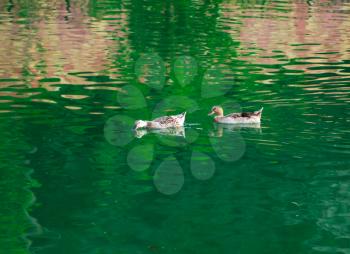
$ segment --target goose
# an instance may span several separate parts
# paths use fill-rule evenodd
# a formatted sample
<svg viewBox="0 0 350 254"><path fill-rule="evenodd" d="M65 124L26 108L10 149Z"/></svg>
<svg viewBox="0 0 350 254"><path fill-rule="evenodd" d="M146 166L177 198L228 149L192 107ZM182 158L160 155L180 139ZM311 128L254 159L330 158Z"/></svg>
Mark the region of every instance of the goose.
<svg viewBox="0 0 350 254"><path fill-rule="evenodd" d="M262 114L263 108L257 111L251 112L236 113L232 113L227 115L224 115L223 107L219 106L216 106L212 107L211 112L207 115L211 115L215 114L214 121L218 123L231 124L243 124L260 123Z"/></svg>
<svg viewBox="0 0 350 254"><path fill-rule="evenodd" d="M185 120L186 112L177 115L165 116L160 117L150 121L138 120L135 123L134 128L135 130L143 128L152 129L156 129L173 128L182 127L184 124Z"/></svg>

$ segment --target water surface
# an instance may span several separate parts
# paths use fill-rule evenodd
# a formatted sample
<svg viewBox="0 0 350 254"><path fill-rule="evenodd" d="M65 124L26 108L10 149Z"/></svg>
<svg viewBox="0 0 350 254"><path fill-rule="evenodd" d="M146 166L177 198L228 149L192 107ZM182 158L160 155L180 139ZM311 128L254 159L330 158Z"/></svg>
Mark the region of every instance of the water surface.
<svg viewBox="0 0 350 254"><path fill-rule="evenodd" d="M95 1L0 1L0 132L2 136L0 183L0 253L288 253L350 253L350 133L349 129L350 75L350 3L345 1ZM207 114L212 106L222 104L226 112L264 108L261 126L222 126L213 124ZM179 113L187 109L187 124L183 130L167 133L130 131L134 119L148 119L163 114Z"/></svg>

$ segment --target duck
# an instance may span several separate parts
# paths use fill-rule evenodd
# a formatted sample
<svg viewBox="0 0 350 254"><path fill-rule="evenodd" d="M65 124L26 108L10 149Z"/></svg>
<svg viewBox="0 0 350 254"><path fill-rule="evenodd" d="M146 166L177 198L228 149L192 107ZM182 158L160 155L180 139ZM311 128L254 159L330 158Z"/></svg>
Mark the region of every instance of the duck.
<svg viewBox="0 0 350 254"><path fill-rule="evenodd" d="M263 109L263 106L260 110L252 112L233 113L226 115L224 115L223 107L219 106L213 106L210 113L207 115L211 115L215 114L214 121L218 123L231 124L253 124L260 123Z"/></svg>
<svg viewBox="0 0 350 254"><path fill-rule="evenodd" d="M186 111L182 113L177 115L163 116L150 121L140 120L135 121L134 130L137 130L142 128L153 129L158 129L173 128L182 127L184 124L186 115Z"/></svg>

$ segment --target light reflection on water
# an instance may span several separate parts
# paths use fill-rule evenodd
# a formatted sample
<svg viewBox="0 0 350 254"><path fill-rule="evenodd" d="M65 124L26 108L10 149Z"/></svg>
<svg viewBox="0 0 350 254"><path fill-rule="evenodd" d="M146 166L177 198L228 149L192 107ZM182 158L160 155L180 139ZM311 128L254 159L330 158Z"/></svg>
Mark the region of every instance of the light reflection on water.
<svg viewBox="0 0 350 254"><path fill-rule="evenodd" d="M5 201L0 207L0 247L9 253L113 253L117 251L132 253L158 252L215 253L232 251L232 244L241 253L329 253L348 253L350 230L349 138L350 48L350 4L346 1L266 1L171 2L103 1L37 1L0 1L0 125L3 143L0 155L4 168L0 174L0 199ZM180 135L169 136L152 132L135 137L129 130L115 130L114 126L105 126L116 114L134 119L150 118L160 106L168 113L191 104L187 119L189 124ZM225 105L225 110L253 110L264 105L263 121L258 128L214 126L206 113L216 104ZM135 64L145 53L156 55L164 62L164 89L152 90L146 76L139 75ZM145 159L150 165L147 170L130 159L143 147L152 147ZM110 140L121 142L123 131L130 140L122 146L115 146ZM171 192L177 191L173 196L161 195L156 188ZM130 93L136 91L129 100L122 96Z"/></svg>

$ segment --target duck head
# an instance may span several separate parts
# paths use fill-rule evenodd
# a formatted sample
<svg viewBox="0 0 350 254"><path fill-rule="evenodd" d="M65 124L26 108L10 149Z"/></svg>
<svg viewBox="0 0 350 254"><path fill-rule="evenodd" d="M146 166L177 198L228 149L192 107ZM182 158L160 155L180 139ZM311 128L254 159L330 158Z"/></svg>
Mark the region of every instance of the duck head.
<svg viewBox="0 0 350 254"><path fill-rule="evenodd" d="M135 120L134 129L136 130L142 128L147 127L147 122L142 120L137 120L136 122Z"/></svg>
<svg viewBox="0 0 350 254"><path fill-rule="evenodd" d="M214 106L213 108L212 106L211 112L207 115L211 115L215 114L217 116L223 116L223 110L221 106Z"/></svg>

